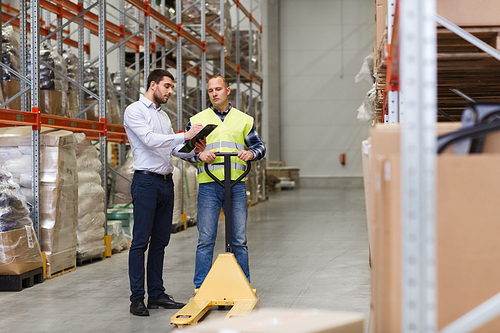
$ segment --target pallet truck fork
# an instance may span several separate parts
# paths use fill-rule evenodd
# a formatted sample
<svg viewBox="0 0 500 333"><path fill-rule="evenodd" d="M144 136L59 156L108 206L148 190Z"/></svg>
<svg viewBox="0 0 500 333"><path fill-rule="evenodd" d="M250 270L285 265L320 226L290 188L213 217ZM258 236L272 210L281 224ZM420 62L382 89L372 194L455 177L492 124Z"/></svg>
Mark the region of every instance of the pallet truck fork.
<svg viewBox="0 0 500 333"><path fill-rule="evenodd" d="M225 245L226 253L220 254L217 258L201 286L196 293L194 298L180 310L171 318L171 323L175 325L180 326L196 324L212 306L217 305L220 307L225 306L233 306L225 317L242 316L250 312L257 306L259 299L256 294L256 290L252 288L241 268L238 264L232 251L232 217L231 192L232 188L246 176L250 170L250 162L247 162L247 167L244 173L235 181L231 181L231 156L237 156L237 153L216 153L216 155L224 157L224 163L214 163L213 165L223 165L225 178L223 183L208 170L208 164L205 164L205 170L212 179L225 189Z"/></svg>

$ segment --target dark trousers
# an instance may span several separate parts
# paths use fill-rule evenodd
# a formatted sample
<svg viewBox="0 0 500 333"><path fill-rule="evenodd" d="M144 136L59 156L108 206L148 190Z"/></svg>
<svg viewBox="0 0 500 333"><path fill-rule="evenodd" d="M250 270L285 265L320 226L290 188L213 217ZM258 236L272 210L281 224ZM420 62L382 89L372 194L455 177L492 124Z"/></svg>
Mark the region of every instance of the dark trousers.
<svg viewBox="0 0 500 333"><path fill-rule="evenodd" d="M170 240L174 201L174 185L172 180L165 180L149 175L135 173L133 177L131 188L131 193L133 201L133 209L134 219L132 244L129 253L129 276L131 292L130 300L144 298L145 292L144 284L145 276L145 252L149 247L147 265L147 281L148 295L150 299L159 299L165 292L162 279L164 256L164 251Z"/></svg>

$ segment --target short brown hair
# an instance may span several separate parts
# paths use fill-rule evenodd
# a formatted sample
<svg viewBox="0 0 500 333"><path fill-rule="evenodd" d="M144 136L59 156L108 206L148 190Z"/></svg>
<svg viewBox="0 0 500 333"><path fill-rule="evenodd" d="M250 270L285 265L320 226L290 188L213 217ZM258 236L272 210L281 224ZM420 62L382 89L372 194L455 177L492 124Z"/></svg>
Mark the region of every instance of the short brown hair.
<svg viewBox="0 0 500 333"><path fill-rule="evenodd" d="M208 80L208 81L219 78L222 79L226 88L228 87L228 85L225 77L220 75L216 75L214 76Z"/></svg>
<svg viewBox="0 0 500 333"><path fill-rule="evenodd" d="M155 69L149 74L148 79L148 85L147 89L149 89L153 81L157 83L161 82L162 80L165 76L171 78L173 82L175 80L173 76L169 71L162 69Z"/></svg>

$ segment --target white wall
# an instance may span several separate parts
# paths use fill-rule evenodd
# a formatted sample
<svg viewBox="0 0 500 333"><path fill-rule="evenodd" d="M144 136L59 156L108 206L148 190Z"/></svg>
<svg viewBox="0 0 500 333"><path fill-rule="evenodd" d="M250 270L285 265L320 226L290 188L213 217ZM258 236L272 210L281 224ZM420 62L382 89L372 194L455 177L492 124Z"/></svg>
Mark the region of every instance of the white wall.
<svg viewBox="0 0 500 333"><path fill-rule="evenodd" d="M375 45L375 6L373 0L281 0L280 5L281 113L281 156L287 165L300 167L300 177L324 178L341 177L362 177L361 155L360 148L362 140L366 139L370 125L357 120L357 110L371 86L368 82L355 83L354 78L359 71L365 57L372 52ZM338 160L341 153L346 153L346 165L342 166ZM271 123L268 131L272 131Z"/></svg>

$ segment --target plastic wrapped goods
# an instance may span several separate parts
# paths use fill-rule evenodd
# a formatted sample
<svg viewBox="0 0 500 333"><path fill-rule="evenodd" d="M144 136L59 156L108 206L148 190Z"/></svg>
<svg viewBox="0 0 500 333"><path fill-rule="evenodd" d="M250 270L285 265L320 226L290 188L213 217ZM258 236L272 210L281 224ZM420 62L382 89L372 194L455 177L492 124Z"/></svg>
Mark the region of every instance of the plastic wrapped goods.
<svg viewBox="0 0 500 333"><path fill-rule="evenodd" d="M111 239L111 244L112 250L122 251L122 250L127 248L128 244L127 240L124 236L124 234L122 228L122 221L116 220L109 220L108 223L108 234L111 235L112 241Z"/></svg>
<svg viewBox="0 0 500 333"><path fill-rule="evenodd" d="M4 169L0 169L0 232L12 230L33 225L29 216L29 210L27 206L25 197L21 194L19 185L15 183L10 172Z"/></svg>
<svg viewBox="0 0 500 333"><path fill-rule="evenodd" d="M230 57L232 52L231 25L231 16L230 11L231 2L225 0L224 12L221 16L220 3L220 0L207 0L205 8L205 23L218 34L220 34L220 22L219 17L220 15L224 21L224 31L225 41L224 50L225 56ZM182 22L183 26L188 26L192 25L198 29L201 22L201 18L200 5L193 0L183 0L182 5L184 10L182 14ZM206 37L206 53L208 58L218 59L220 56L221 43L209 34L207 32ZM187 48L190 52L183 51L183 57L188 57L192 56L191 52L201 57L201 49L191 43L186 43L185 48Z"/></svg>
<svg viewBox="0 0 500 333"><path fill-rule="evenodd" d="M199 185L197 178L197 168L190 163L185 161L183 163L184 182L183 191L183 198L184 202L183 207L183 211L186 215L187 222L188 221L196 222L197 216L197 200Z"/></svg>
<svg viewBox="0 0 500 333"><path fill-rule="evenodd" d="M255 30L251 30L253 31L251 43L252 43L252 73L259 75L262 73L262 58L261 33ZM249 62L250 58L249 51L249 31L240 31L240 67L249 73ZM236 31L233 31L232 36L232 50L231 57L232 61L236 63L237 52L236 51Z"/></svg>
<svg viewBox="0 0 500 333"><path fill-rule="evenodd" d="M77 237L77 258L87 258L96 256L105 251L105 246L103 240L105 233L104 225L105 219L105 207L104 203L105 197L105 192L101 184L100 171L102 167L99 157L99 153L94 145L87 139L83 133L79 133L74 135L77 141L76 152L78 182L78 224L76 233Z"/></svg>
<svg viewBox="0 0 500 333"><path fill-rule="evenodd" d="M6 65L18 73L20 70L20 66L19 43L14 36L14 32L13 27L9 25L10 26L2 26L2 63ZM19 81L19 79L9 71L2 67L2 80L5 81L12 80Z"/></svg>
<svg viewBox="0 0 500 333"><path fill-rule="evenodd" d="M182 179L181 171L175 165L178 163L174 163L173 179L174 185L174 205L173 212L172 225L179 225L183 224L181 215L182 197L182 193L180 183L181 185Z"/></svg>
<svg viewBox="0 0 500 333"><path fill-rule="evenodd" d="M47 272L48 276L61 270L76 266L76 235L78 204L77 172L76 168L75 139L73 132L51 129L42 127L41 131L40 164L40 231L41 235L40 242L42 251L46 252L47 260ZM31 126L7 128L0 128L0 147L0 157L9 155L13 157L17 156L17 164L13 164L10 160L0 160L4 167L7 166L16 171L19 178L25 185L31 177Z"/></svg>
<svg viewBox="0 0 500 333"><path fill-rule="evenodd" d="M126 72L125 79L125 90L124 94L133 101L138 101L140 97L139 88L140 90L140 85L139 81L135 75L130 72ZM117 72L110 75L113 85L118 92L121 92L122 89L121 84L121 72ZM125 99L125 107L132 103L129 99ZM116 93L116 97L118 101L121 99L121 95L118 93Z"/></svg>
<svg viewBox="0 0 500 333"><path fill-rule="evenodd" d="M66 116L73 117L77 115L80 109L79 100L79 88L72 83L68 83L67 95L67 99ZM78 83L78 74L79 68L78 57L73 53L67 50L64 50L62 55L66 66L67 72L68 77L74 81Z"/></svg>
<svg viewBox="0 0 500 333"><path fill-rule="evenodd" d="M128 181L117 175L113 173L112 176L112 181L109 200L109 206L120 204L128 204L132 202L132 198L130 190L132 178L133 178L134 171L132 168L134 160L131 149L127 154L126 160L124 164L114 169L119 173L119 174L131 181Z"/></svg>
<svg viewBox="0 0 500 333"><path fill-rule="evenodd" d="M40 247L34 230L31 223L22 228L0 232L0 275L18 275L43 266L43 262Z"/></svg>
<svg viewBox="0 0 500 333"><path fill-rule="evenodd" d="M114 91L107 86L106 93L106 116L108 123L122 124L119 102ZM99 84L98 82L99 74L98 62L91 65L86 60L85 64L84 79L84 87L98 96ZM98 121L100 120L98 103L86 112L87 120ZM85 107L88 107L96 101L92 96L86 94L86 103ZM106 82L108 86L113 86L113 82L111 78L110 73L106 70Z"/></svg>

